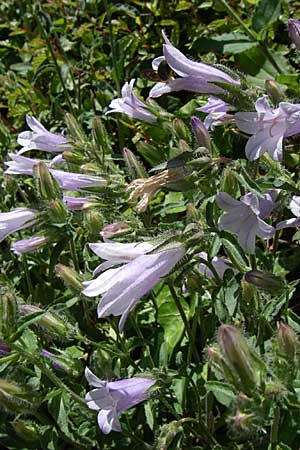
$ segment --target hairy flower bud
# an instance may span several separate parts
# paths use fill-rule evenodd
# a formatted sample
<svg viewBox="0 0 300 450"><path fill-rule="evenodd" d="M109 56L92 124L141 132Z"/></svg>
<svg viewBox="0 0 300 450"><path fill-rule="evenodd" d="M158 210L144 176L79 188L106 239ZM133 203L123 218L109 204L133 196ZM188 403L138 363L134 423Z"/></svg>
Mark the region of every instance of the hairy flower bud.
<svg viewBox="0 0 300 450"><path fill-rule="evenodd" d="M298 50L300 50L300 20L290 19L288 21L288 30L291 41L293 42L297 49Z"/></svg>
<svg viewBox="0 0 300 450"><path fill-rule="evenodd" d="M11 347L4 343L5 342L0 342L0 356L6 356L10 354L11 352Z"/></svg>
<svg viewBox="0 0 300 450"><path fill-rule="evenodd" d="M269 79L265 81L265 88L268 95L272 100L275 105L276 105L281 101L284 99L284 95L279 86L274 80L269 80Z"/></svg>
<svg viewBox="0 0 300 450"><path fill-rule="evenodd" d="M70 376L75 377L81 376L80 375L82 371L82 367L81 364L79 360L73 360L64 356L54 354L44 349L41 351L41 355L47 358L52 366L56 369L64 372Z"/></svg>
<svg viewBox="0 0 300 450"><path fill-rule="evenodd" d="M283 290L285 286L284 280L282 278L271 273L264 272L257 270L252 270L247 272L244 277L247 282L259 288L268 290L270 292L277 292Z"/></svg>
<svg viewBox="0 0 300 450"><path fill-rule="evenodd" d="M63 280L67 287L71 288L77 292L81 292L83 289L82 281L79 275L75 270L70 267L66 266L62 264L57 264L55 269L58 276Z"/></svg>
<svg viewBox="0 0 300 450"><path fill-rule="evenodd" d="M57 199L55 200L50 200L48 203L48 214L50 219L53 224L60 224L65 222L68 214L67 208L61 199Z"/></svg>
<svg viewBox="0 0 300 450"><path fill-rule="evenodd" d="M211 141L209 133L202 121L198 118L198 117L194 116L191 119L191 124L195 137L198 146L200 147L204 147L210 150L211 150Z"/></svg>
<svg viewBox="0 0 300 450"><path fill-rule="evenodd" d="M25 392L23 388L12 382L8 382L8 381L4 379L0 379L0 405L10 411L15 412L13 413L19 412L23 412L32 410L32 404L28 401L24 399Z"/></svg>
<svg viewBox="0 0 300 450"><path fill-rule="evenodd" d="M41 197L47 200L52 200L56 199L60 197L60 190L59 186L57 182L50 172L48 168L44 162L38 162L34 168L34 171L38 180L38 186Z"/></svg>
<svg viewBox="0 0 300 450"><path fill-rule="evenodd" d="M278 327L277 337L278 345L280 353L286 356L289 360L293 360L295 355L296 345L296 336L294 332L290 326L282 322L281 322Z"/></svg>
<svg viewBox="0 0 300 450"><path fill-rule="evenodd" d="M100 149L102 154L107 154L111 153L111 147L109 138L106 130L102 120L101 119L101 118L96 116L95 118L94 116L92 123L93 127L92 130L92 134L95 146L96 146L96 150L98 153Z"/></svg>
<svg viewBox="0 0 300 450"><path fill-rule="evenodd" d="M67 151L63 152L62 157L63 155L64 160L74 164L81 164L83 161L84 160L83 155L82 155L77 152L73 150L74 151Z"/></svg>
<svg viewBox="0 0 300 450"><path fill-rule="evenodd" d="M11 292L2 291L0 294L0 338L5 339L9 337L16 330L17 320L17 303L15 295Z"/></svg>
<svg viewBox="0 0 300 450"><path fill-rule="evenodd" d="M157 147L149 143L150 142L139 141L136 145L137 150L147 162L154 165L159 163L162 161L161 156L161 154L157 151Z"/></svg>
<svg viewBox="0 0 300 450"><path fill-rule="evenodd" d="M88 232L91 237L97 238L103 226L103 216L98 212L94 210L93 210L86 212L85 218L85 222Z"/></svg>
<svg viewBox="0 0 300 450"><path fill-rule="evenodd" d="M125 147L123 149L123 154L124 160L127 166L129 174L131 179L142 178L146 176L146 174L145 170L143 166L138 160L136 156L134 155L132 151Z"/></svg>
<svg viewBox="0 0 300 450"><path fill-rule="evenodd" d="M32 442L38 439L39 435L38 434L37 428L35 424L28 420L25 420L19 419L14 421L10 424L12 425L14 430L19 437L27 442Z"/></svg>
<svg viewBox="0 0 300 450"><path fill-rule="evenodd" d="M221 355L219 351L215 348L211 346L207 348L207 354L209 361L214 362L212 363L219 364L221 361Z"/></svg>
<svg viewBox="0 0 300 450"><path fill-rule="evenodd" d="M189 129L187 128L185 124L181 119L177 118L175 118L172 123L174 131L178 138L187 141L189 141L190 137Z"/></svg>
<svg viewBox="0 0 300 450"><path fill-rule="evenodd" d="M77 142L84 145L86 142L86 138L82 129L78 122L72 114L68 113L67 113L65 117L66 122L69 133L73 138L75 142Z"/></svg>
<svg viewBox="0 0 300 450"><path fill-rule="evenodd" d="M117 222L109 224L108 224L104 226L100 233L101 236L105 239L109 239L115 236L119 236L119 235L128 233L130 231L130 227L124 222Z"/></svg>
<svg viewBox="0 0 300 450"><path fill-rule="evenodd" d="M41 316L37 322L40 326L50 333L53 333L59 336L64 338L71 334L73 330L71 326L60 318L57 314L49 311L45 311L42 309L34 305L23 304L19 306L19 311L21 315L25 316L29 314L40 313L44 312Z"/></svg>

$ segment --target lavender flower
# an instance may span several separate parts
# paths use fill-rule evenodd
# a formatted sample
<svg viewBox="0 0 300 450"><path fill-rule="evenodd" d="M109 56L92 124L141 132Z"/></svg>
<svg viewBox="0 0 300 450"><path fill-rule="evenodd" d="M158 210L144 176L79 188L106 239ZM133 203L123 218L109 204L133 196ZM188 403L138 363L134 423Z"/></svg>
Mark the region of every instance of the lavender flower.
<svg viewBox="0 0 300 450"><path fill-rule="evenodd" d="M118 112L124 113L128 115L133 118L146 121L152 122L156 121L156 117L147 110L147 105L136 97L132 90L134 85L135 79L132 79L129 84L127 81L122 88L122 98L115 99L110 102L109 108L113 108L106 114Z"/></svg>
<svg viewBox="0 0 300 450"><path fill-rule="evenodd" d="M34 236L30 238L17 241L12 244L11 249L15 254L19 255L30 252L33 252L37 250L48 242L47 238L43 236Z"/></svg>
<svg viewBox="0 0 300 450"><path fill-rule="evenodd" d="M86 395L86 400L87 406L91 409L99 411L98 416L98 423L100 430L105 434L107 434L113 431L121 432L121 427L118 416L124 411L146 400L151 395L147 391L155 384L155 380L151 378L136 377L112 382L101 380L97 377L87 368L85 370L85 375L87 380L90 385L97 388L92 390Z"/></svg>
<svg viewBox="0 0 300 450"><path fill-rule="evenodd" d="M105 225L100 233L100 234L103 238L104 242L109 240L109 238L122 234L126 233L131 228L124 222L116 222L109 224Z"/></svg>
<svg viewBox="0 0 300 450"><path fill-rule="evenodd" d="M264 200L260 201L255 193L249 193L241 197L240 201L234 199L228 194L224 192L217 193L216 200L218 206L226 211L219 219L218 225L220 230L227 230L237 235L239 243L244 250L250 253L254 253L255 249L255 243L256 235L264 239L269 239L274 235L275 229L262 220L261 216L265 217L266 210L270 211L271 205L269 204L270 200L269 195L265 196Z"/></svg>
<svg viewBox="0 0 300 450"><path fill-rule="evenodd" d="M232 122L234 118L233 115L227 113L232 107L227 103L220 99L210 96L207 103L203 106L196 109L200 111L208 113L208 114L204 121L204 124L207 129L211 129L214 130L215 126L222 125L229 122Z"/></svg>
<svg viewBox="0 0 300 450"><path fill-rule="evenodd" d="M162 82L157 83L151 90L149 95L154 98L174 91L186 90L195 92L215 94L225 92L222 88L211 83L214 82L223 82L240 85L239 81L232 78L232 77L221 70L207 64L190 60L171 44L164 32L162 32L165 43L163 46L163 51L164 57L155 58L152 65L155 70L159 63L164 59L170 67L180 78L172 79L164 83Z"/></svg>
<svg viewBox="0 0 300 450"><path fill-rule="evenodd" d="M0 213L0 242L8 236L16 231L32 226L37 220L37 215L38 211L26 208L17 208L17 209L7 212Z"/></svg>
<svg viewBox="0 0 300 450"><path fill-rule="evenodd" d="M100 177L77 173L67 172L60 170L49 168L49 172L54 176L59 185L63 190L78 191L85 191L87 188L101 186L106 186L107 182L105 179ZM10 153L11 161L4 163L9 167L5 172L6 174L15 175L17 174L32 175L34 174L34 167L42 160L28 158L17 154ZM47 166L49 161L41 161L46 163Z"/></svg>
<svg viewBox="0 0 300 450"><path fill-rule="evenodd" d="M292 212L296 217L279 222L276 226L277 230L286 228L295 227L300 227L300 197L298 196L293 196L291 201L290 204L290 208Z"/></svg>
<svg viewBox="0 0 300 450"><path fill-rule="evenodd" d="M112 267L118 263L128 261L128 258L122 250L122 245L124 250L128 249L128 255L131 261L117 268L107 270L101 274L94 281L84 283L87 287L81 292L88 297L93 297L104 294L98 306L98 318L105 317L111 314L115 316L121 315L121 319L119 323L119 329L121 332L129 313L135 306L141 297L151 290L156 284L160 282L162 277L166 276L179 260L184 256L185 252L184 246L180 244L175 247L155 253L147 254L151 250L155 248L149 249L149 246L141 247L145 244L139 244L138 250L134 248L130 248L128 244L117 244L121 247L116 248L115 256L113 256L113 247L111 247L112 253L106 256L107 262L97 268L97 273L104 268ZM97 247L91 247L94 252ZM139 251L143 254L138 255Z"/></svg>
<svg viewBox="0 0 300 450"><path fill-rule="evenodd" d="M231 263L229 259L222 257L218 257L216 256L212 258L211 263L215 269L221 280L222 279L223 279L225 271L229 269L233 270L237 274L237 270L233 269L231 265ZM201 262L198 266L198 270L209 278L213 278L214 276L213 272L208 268L208 266ZM207 261L208 260L208 256L206 252L200 252L197 256Z"/></svg>
<svg viewBox="0 0 300 450"><path fill-rule="evenodd" d="M0 342L0 355L2 356L6 356L10 354L11 352L11 347L4 343L5 342Z"/></svg>
<svg viewBox="0 0 300 450"><path fill-rule="evenodd" d="M244 132L252 135L246 145L246 157L251 161L256 160L266 152L276 161L282 161L283 145L283 138L296 134L300 132L300 104L293 104L285 102L281 102L276 110L271 108L266 96L257 99L255 106L257 112L240 112L235 115L236 126Z"/></svg>
<svg viewBox="0 0 300 450"><path fill-rule="evenodd" d="M291 41L294 43L298 51L299 49L300 51L300 21L291 18L291 19L288 20L288 30Z"/></svg>
<svg viewBox="0 0 300 450"><path fill-rule="evenodd" d="M17 141L23 148L17 154L21 154L30 150L39 150L52 153L57 153L72 149L72 146L66 138L61 135L55 134L46 130L42 124L38 120L31 116L26 115L26 121L29 127L33 131L25 131L20 133L18 137Z"/></svg>
<svg viewBox="0 0 300 450"><path fill-rule="evenodd" d="M56 355L44 349L43 348L40 354L45 357L49 359L49 361L53 367L60 370L64 370L64 366L57 360Z"/></svg>
<svg viewBox="0 0 300 450"><path fill-rule="evenodd" d="M72 211L76 211L84 209L86 205L90 204L94 201L88 197L75 197L63 195L63 201L66 205L69 210Z"/></svg>

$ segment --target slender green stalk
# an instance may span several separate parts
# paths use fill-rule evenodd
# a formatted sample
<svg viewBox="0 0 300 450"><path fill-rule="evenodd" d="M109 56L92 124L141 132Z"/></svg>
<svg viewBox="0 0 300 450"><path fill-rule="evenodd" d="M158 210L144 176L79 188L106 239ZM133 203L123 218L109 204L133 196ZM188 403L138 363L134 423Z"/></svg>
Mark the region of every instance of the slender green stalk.
<svg viewBox="0 0 300 450"><path fill-rule="evenodd" d="M33 294L34 292L32 283L29 270L28 267L27 258L25 254L22 255L22 260L25 274L28 288L29 294L33 299Z"/></svg>
<svg viewBox="0 0 300 450"><path fill-rule="evenodd" d="M72 236L71 236L69 241L70 251L74 265L75 270L78 272L80 271L79 263L76 251L74 240Z"/></svg>
<svg viewBox="0 0 300 450"><path fill-rule="evenodd" d="M255 33L247 27L247 26L239 16L231 7L227 2L226 0L219 0L219 1L223 6L226 10L229 15L237 22L248 36L259 44L261 48L265 55L269 60L278 73L281 74L282 72L281 68L279 66L270 52L266 44L265 43L258 40L256 33Z"/></svg>
<svg viewBox="0 0 300 450"><path fill-rule="evenodd" d="M170 282L169 284L169 289L172 295L174 301L182 319L185 327L185 330L188 336L194 357L196 361L196 362L200 362L200 358L197 350L195 346L195 343L193 339L193 334L183 308L178 297L174 288Z"/></svg>
<svg viewBox="0 0 300 450"><path fill-rule="evenodd" d="M255 255L249 255L250 264L252 269L252 270L256 270L257 268L256 260Z"/></svg>
<svg viewBox="0 0 300 450"><path fill-rule="evenodd" d="M141 338L148 353L149 358L151 367L154 368L155 366L155 364L152 357L149 345L147 344L145 339L141 331L137 322L134 314L131 314L131 320L134 327L137 333L137 335Z"/></svg>
<svg viewBox="0 0 300 450"><path fill-rule="evenodd" d="M38 13L35 13L35 17L42 36L46 43L49 50L59 78L62 86L69 109L72 115L75 116L74 111L71 100L64 81L57 59L47 33L46 32L43 26L39 16Z"/></svg>
<svg viewBox="0 0 300 450"><path fill-rule="evenodd" d="M278 405L276 405L274 412L274 416L271 427L270 440L272 445L272 449L276 447L273 446L273 444L276 444L278 440L278 433L280 417L280 409Z"/></svg>
<svg viewBox="0 0 300 450"><path fill-rule="evenodd" d="M112 61L114 72L114 76L117 90L119 97L121 93L120 85L119 74L117 63L117 60L116 49L115 49L113 33L111 18L111 11L110 6L107 1L108 0L103 1L106 12L108 22L109 36L111 49L112 57Z"/></svg>
<svg viewBox="0 0 300 450"><path fill-rule="evenodd" d="M280 230L276 230L275 235L273 241L272 250L273 254L276 254L278 245L279 238L280 232Z"/></svg>

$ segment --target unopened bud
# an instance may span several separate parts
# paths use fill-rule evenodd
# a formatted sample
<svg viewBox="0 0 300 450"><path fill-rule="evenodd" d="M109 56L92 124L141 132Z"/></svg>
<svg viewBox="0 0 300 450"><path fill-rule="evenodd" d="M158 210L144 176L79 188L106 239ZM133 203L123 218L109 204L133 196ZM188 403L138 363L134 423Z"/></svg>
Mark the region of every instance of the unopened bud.
<svg viewBox="0 0 300 450"><path fill-rule="evenodd" d="M188 203L186 209L187 216L187 220L190 222L198 222L200 219L199 212L196 207L195 207L193 203Z"/></svg>
<svg viewBox="0 0 300 450"><path fill-rule="evenodd" d="M28 420L23 420L19 419L11 423L12 427L13 426L14 430L18 436L28 442L32 442L38 439L39 436L38 433L36 425Z"/></svg>
<svg viewBox="0 0 300 450"><path fill-rule="evenodd" d="M0 379L0 405L11 411L15 413L20 412L24 413L26 411L30 411L32 408L32 404L23 398L26 392L21 387L16 384L12 382L8 382L8 381L4 379Z"/></svg>
<svg viewBox="0 0 300 450"><path fill-rule="evenodd" d="M284 95L279 86L274 80L266 80L265 83L265 89L268 95L271 99L276 106L278 103L284 99Z"/></svg>
<svg viewBox="0 0 300 450"><path fill-rule="evenodd" d="M69 375L73 377L78 377L82 373L82 369L80 361L76 360L71 360L71 359L61 355L56 355L44 349L41 351L41 355L47 358L52 366L56 369L64 372Z"/></svg>
<svg viewBox="0 0 300 450"><path fill-rule="evenodd" d="M180 153L184 153L189 152L191 151L190 147L186 141L182 139L179 139L178 144L178 148L180 152Z"/></svg>
<svg viewBox="0 0 300 450"><path fill-rule="evenodd" d="M77 292L81 292L83 289L82 281L79 275L75 270L70 267L66 266L62 264L57 264L56 267L56 272L59 277L63 280L67 287L73 289Z"/></svg>
<svg viewBox="0 0 300 450"><path fill-rule="evenodd" d="M216 364L219 364L221 360L221 355L219 351L215 348L210 346L210 347L207 348L207 354L209 361L210 361Z"/></svg>
<svg viewBox="0 0 300 450"><path fill-rule="evenodd" d="M96 147L96 151L106 154L107 154L111 153L111 149L110 142L107 132L103 123L100 117L94 117L92 123L93 127L92 130L92 134L94 142Z"/></svg>
<svg viewBox="0 0 300 450"><path fill-rule="evenodd" d="M211 150L211 141L209 133L204 124L198 117L194 116L191 119L191 124L195 137L198 146L200 147L204 147L210 150Z"/></svg>
<svg viewBox="0 0 300 450"><path fill-rule="evenodd" d="M291 41L293 42L297 49L298 50L300 50L300 21L293 19L289 19L288 22L288 30Z"/></svg>
<svg viewBox="0 0 300 450"><path fill-rule="evenodd" d="M281 322L278 327L278 335L277 333L278 346L281 354L285 355L287 357L292 361L294 359L296 347L296 336L294 332L290 326L286 324Z"/></svg>
<svg viewBox="0 0 300 450"><path fill-rule="evenodd" d="M39 192L42 198L48 200L52 200L56 199L60 197L60 190L59 186L57 182L51 174L48 169L48 168L44 162L39 162L34 169L36 177L37 177L38 183Z"/></svg>
<svg viewBox="0 0 300 450"><path fill-rule="evenodd" d="M226 167L223 174L220 185L220 190L221 190L231 195L235 195L238 189L238 184L237 180L232 171L230 167Z"/></svg>
<svg viewBox="0 0 300 450"><path fill-rule="evenodd" d="M138 160L136 156L134 155L132 151L125 147L123 149L123 156L128 169L129 174L131 179L142 178L146 176L146 174L145 170L143 166Z"/></svg>
<svg viewBox="0 0 300 450"><path fill-rule="evenodd" d="M76 164L81 164L83 161L84 160L83 155L79 154L78 152L72 151L64 151L62 155L64 159L65 160L71 163Z"/></svg>
<svg viewBox="0 0 300 450"><path fill-rule="evenodd" d="M244 338L238 329L233 326L227 325L222 325L218 331L218 341L225 361L228 365L235 373L237 375L242 386L242 390L247 394L255 388L258 378L253 365L253 359L251 355L250 350Z"/></svg>
<svg viewBox="0 0 300 450"><path fill-rule="evenodd" d="M57 199L55 200L50 200L48 203L48 213L51 223L56 224L60 224L65 222L67 218L68 212L68 211L65 205L61 199Z"/></svg>
<svg viewBox="0 0 300 450"><path fill-rule="evenodd" d="M116 222L111 224L105 225L100 233L101 236L106 239L109 239L115 236L119 236L119 235L128 233L129 230L130 232L130 227L124 222Z"/></svg>
<svg viewBox="0 0 300 450"><path fill-rule="evenodd" d="M8 338L11 334L15 332L17 325L17 301L14 293L10 292L5 292L0 292L0 339L4 339Z"/></svg>
<svg viewBox="0 0 300 450"><path fill-rule="evenodd" d="M94 210L93 210L86 212L85 218L85 222L88 232L89 233L91 237L98 237L99 234L102 229L103 225L103 216L98 212Z"/></svg>
<svg viewBox="0 0 300 450"><path fill-rule="evenodd" d="M249 431L253 422L254 416L254 414L248 414L238 411L236 415L229 418L232 420L232 425L236 432L245 432Z"/></svg>
<svg viewBox="0 0 300 450"><path fill-rule="evenodd" d="M0 342L0 356L6 356L10 354L11 352L11 347L3 342Z"/></svg>
<svg viewBox="0 0 300 450"><path fill-rule="evenodd" d="M175 133L179 139L183 139L185 141L189 141L190 137L190 133L188 128L182 120L178 118L175 118L172 123L173 127Z"/></svg>
<svg viewBox="0 0 300 450"><path fill-rule="evenodd" d="M244 277L247 282L259 288L267 290L270 292L275 292L282 291L285 286L284 280L282 278L271 273L264 272L257 270L253 270L245 273Z"/></svg>
<svg viewBox="0 0 300 450"><path fill-rule="evenodd" d="M74 116L69 113L67 113L65 117L66 122L69 133L74 140L74 141L84 145L86 142L86 137L81 127L77 121Z"/></svg>
<svg viewBox="0 0 300 450"><path fill-rule="evenodd" d="M147 142L142 141L138 141L136 145L137 151L141 154L144 159L152 165L159 164L162 160L161 154L158 151L157 147Z"/></svg>
<svg viewBox="0 0 300 450"><path fill-rule="evenodd" d="M19 306L19 311L21 315L25 316L29 314L40 313L45 312L41 316L37 322L42 328L50 333L54 333L61 337L66 337L71 334L73 330L71 326L63 321L57 314L49 311L45 311L42 309L34 305L23 304Z"/></svg>

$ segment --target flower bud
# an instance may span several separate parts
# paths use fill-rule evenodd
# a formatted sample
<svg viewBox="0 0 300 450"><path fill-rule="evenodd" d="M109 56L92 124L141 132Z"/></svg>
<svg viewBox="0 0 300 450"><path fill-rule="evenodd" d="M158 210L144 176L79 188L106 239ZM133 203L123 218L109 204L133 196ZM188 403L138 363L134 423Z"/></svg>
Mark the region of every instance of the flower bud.
<svg viewBox="0 0 300 450"><path fill-rule="evenodd" d="M14 430L19 437L27 442L32 442L38 439L39 436L38 433L36 425L28 420L24 420L18 419L11 423L12 427L13 426Z"/></svg>
<svg viewBox="0 0 300 450"><path fill-rule="evenodd" d="M86 137L81 127L73 115L69 113L67 113L65 117L66 122L68 130L71 136L73 137L74 141L79 143L83 145L86 143Z"/></svg>
<svg viewBox="0 0 300 450"><path fill-rule="evenodd" d="M62 320L58 315L54 313L49 311L45 311L42 309L34 305L23 304L19 306L19 311L22 316L26 316L26 315L40 312L44 312L44 315L42 315L37 322L41 327L50 333L54 333L61 337L66 337L71 334L73 330L72 326Z"/></svg>
<svg viewBox="0 0 300 450"><path fill-rule="evenodd" d="M190 137L190 133L188 128L182 120L178 118L175 118L173 121L172 126L173 124L173 129L178 138L187 141L189 141Z"/></svg>
<svg viewBox="0 0 300 450"><path fill-rule="evenodd" d="M0 292L0 338L5 339L9 337L13 333L16 331L17 323L17 303L15 295L11 292Z"/></svg>
<svg viewBox="0 0 300 450"><path fill-rule="evenodd" d="M131 179L142 178L146 176L146 173L144 168L142 164L138 161L137 157L133 154L133 152L125 147L123 149L123 156L128 169L129 175Z"/></svg>
<svg viewBox="0 0 300 450"><path fill-rule="evenodd" d="M62 264L57 264L55 269L58 276L63 280L67 287L71 288L77 292L81 292L83 289L82 281L79 275L75 270L70 267L66 266Z"/></svg>
<svg viewBox="0 0 300 450"><path fill-rule="evenodd" d="M115 236L119 236L119 235L128 233L130 231L130 227L124 222L116 222L114 223L105 225L100 233L101 236L105 239L109 239Z"/></svg>
<svg viewBox="0 0 300 450"><path fill-rule="evenodd" d="M52 200L48 202L48 214L52 224L61 224L65 222L67 218L68 212L66 207L62 200L58 199L54 200Z"/></svg>
<svg viewBox="0 0 300 450"><path fill-rule="evenodd" d="M65 161L75 164L79 164L78 165L82 163L84 158L83 159L83 155L79 154L78 152L72 151L64 151L62 155Z"/></svg>
<svg viewBox="0 0 300 450"><path fill-rule="evenodd" d="M137 151L141 154L144 159L152 165L154 165L159 164L162 160L161 154L158 152L157 147L147 142L142 141L138 141L136 145Z"/></svg>
<svg viewBox="0 0 300 450"><path fill-rule="evenodd" d="M253 357L251 355L250 350L244 338L238 329L233 326L227 325L222 325L219 329L217 338L225 361L227 364L238 378L241 384L242 390L247 394L254 389L258 381L258 377L255 370Z"/></svg>
<svg viewBox="0 0 300 450"><path fill-rule="evenodd" d="M294 359L296 347L296 336L294 332L290 326L282 322L281 322L278 327L277 339L278 343L279 350L281 354L285 355L288 359L292 361Z"/></svg>
<svg viewBox="0 0 300 450"><path fill-rule="evenodd" d="M60 355L56 355L44 349L41 351L41 355L47 358L52 366L56 369L64 372L70 376L75 377L79 377L82 372L82 368L81 364L79 360L73 360L64 356Z"/></svg>
<svg viewBox="0 0 300 450"><path fill-rule="evenodd" d="M251 426L253 422L254 416L255 418L254 414L248 414L237 411L236 415L229 418L233 421L232 422L231 424L236 432L245 432L250 431Z"/></svg>
<svg viewBox="0 0 300 450"><path fill-rule="evenodd" d="M85 222L88 232L91 237L98 237L99 234L102 229L103 225L103 219L102 215L98 212L94 210L93 210L86 212L85 218Z"/></svg>
<svg viewBox="0 0 300 450"><path fill-rule="evenodd" d="M219 364L221 361L221 355L219 351L215 348L211 346L207 348L207 354L209 361L213 362L211 363Z"/></svg>
<svg viewBox="0 0 300 450"><path fill-rule="evenodd" d="M0 405L11 411L15 413L18 412L23 412L32 410L32 404L23 398L21 398L25 395L25 391L21 387L16 384L12 382L8 382L8 381L4 379L0 379Z"/></svg>
<svg viewBox="0 0 300 450"><path fill-rule="evenodd" d="M273 274L256 270L252 270L244 274L245 280L249 283L259 288L268 290L270 292L275 292L282 291L285 286L284 280L280 277Z"/></svg>
<svg viewBox="0 0 300 450"><path fill-rule="evenodd" d="M265 89L269 97L270 97L274 104L278 105L277 104L284 99L284 95L279 86L274 80L266 80L265 83Z"/></svg>
<svg viewBox="0 0 300 450"><path fill-rule="evenodd" d="M198 222L200 219L199 211L197 209L194 205L193 203L188 203L186 209L187 216L187 220L190 222Z"/></svg>
<svg viewBox="0 0 300 450"><path fill-rule="evenodd" d="M289 19L288 22L288 30L291 41L293 42L297 49L298 50L300 50L300 21L293 19Z"/></svg>
<svg viewBox="0 0 300 450"><path fill-rule="evenodd" d="M96 152L100 150L102 154L107 154L111 153L111 147L107 132L103 123L100 117L94 117L92 123L93 127L92 130L92 134L94 142L96 147Z"/></svg>
<svg viewBox="0 0 300 450"><path fill-rule="evenodd" d="M200 147L204 147L210 150L211 150L211 141L210 136L208 131L201 120L198 117L194 116L191 119L191 124L195 137L198 146Z"/></svg>
<svg viewBox="0 0 300 450"><path fill-rule="evenodd" d="M60 190L59 186L57 182L51 174L48 169L44 162L38 162L34 168L35 174L38 180L38 187L41 197L47 200L52 200L56 199L60 197Z"/></svg>
<svg viewBox="0 0 300 450"><path fill-rule="evenodd" d="M0 342L0 356L6 356L10 354L11 352L11 347L4 343L5 342Z"/></svg>

